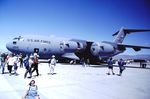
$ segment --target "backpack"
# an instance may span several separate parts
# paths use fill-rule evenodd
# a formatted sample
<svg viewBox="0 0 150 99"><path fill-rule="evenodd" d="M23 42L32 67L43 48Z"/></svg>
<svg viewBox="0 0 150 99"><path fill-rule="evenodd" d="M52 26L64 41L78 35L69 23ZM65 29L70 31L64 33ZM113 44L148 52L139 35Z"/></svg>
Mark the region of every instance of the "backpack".
<svg viewBox="0 0 150 99"><path fill-rule="evenodd" d="M2 54L1 57L1 62L5 62L5 54Z"/></svg>
<svg viewBox="0 0 150 99"><path fill-rule="evenodd" d="M29 58L28 58L24 60L24 66L27 67L29 66Z"/></svg>
<svg viewBox="0 0 150 99"><path fill-rule="evenodd" d="M5 61L4 57L1 57L1 62L5 62Z"/></svg>

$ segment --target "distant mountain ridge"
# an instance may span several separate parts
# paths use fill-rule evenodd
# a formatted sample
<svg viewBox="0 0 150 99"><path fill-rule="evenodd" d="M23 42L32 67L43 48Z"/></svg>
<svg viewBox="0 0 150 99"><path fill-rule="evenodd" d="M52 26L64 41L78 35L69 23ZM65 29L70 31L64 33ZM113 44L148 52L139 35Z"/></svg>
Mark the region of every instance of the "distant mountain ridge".
<svg viewBox="0 0 150 99"><path fill-rule="evenodd" d="M128 59L139 59L150 60L150 54L141 54L137 55L119 55L112 57L115 59L121 59L119 58Z"/></svg>

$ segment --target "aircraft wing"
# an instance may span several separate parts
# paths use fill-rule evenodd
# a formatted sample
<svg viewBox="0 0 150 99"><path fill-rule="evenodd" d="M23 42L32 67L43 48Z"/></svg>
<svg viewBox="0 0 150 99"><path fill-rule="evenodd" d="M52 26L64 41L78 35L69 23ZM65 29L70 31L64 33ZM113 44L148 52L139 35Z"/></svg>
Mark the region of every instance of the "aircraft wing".
<svg viewBox="0 0 150 99"><path fill-rule="evenodd" d="M66 53L62 55L62 57L72 59L79 60L79 58L73 53Z"/></svg>
<svg viewBox="0 0 150 99"><path fill-rule="evenodd" d="M118 44L118 48L124 48L122 49L128 48L132 48L136 51L140 51L142 49L150 49L150 45L149 47L147 46L142 46L132 45L122 44Z"/></svg>

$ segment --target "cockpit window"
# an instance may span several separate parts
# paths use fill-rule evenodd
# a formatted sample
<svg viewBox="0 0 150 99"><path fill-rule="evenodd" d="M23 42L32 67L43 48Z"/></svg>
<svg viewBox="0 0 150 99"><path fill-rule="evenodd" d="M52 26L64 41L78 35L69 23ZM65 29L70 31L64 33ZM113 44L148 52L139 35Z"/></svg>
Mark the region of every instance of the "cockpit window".
<svg viewBox="0 0 150 99"><path fill-rule="evenodd" d="M12 40L23 41L23 37L19 36L20 37L16 37Z"/></svg>

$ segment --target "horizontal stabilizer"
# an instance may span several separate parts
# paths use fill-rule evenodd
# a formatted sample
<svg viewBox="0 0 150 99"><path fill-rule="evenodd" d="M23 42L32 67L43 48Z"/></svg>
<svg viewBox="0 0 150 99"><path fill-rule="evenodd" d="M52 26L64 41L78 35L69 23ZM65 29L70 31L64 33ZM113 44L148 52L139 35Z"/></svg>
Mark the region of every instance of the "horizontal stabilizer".
<svg viewBox="0 0 150 99"><path fill-rule="evenodd" d="M124 33L127 34L133 33L136 32L146 32L150 31L150 29L123 29ZM112 36L116 36L119 32L118 30L117 32L112 35Z"/></svg>
<svg viewBox="0 0 150 99"><path fill-rule="evenodd" d="M150 31L150 29L129 29L121 28L120 30L113 34L113 36L116 36L114 40L115 43L122 43L127 34L133 33L136 32L145 32Z"/></svg>

